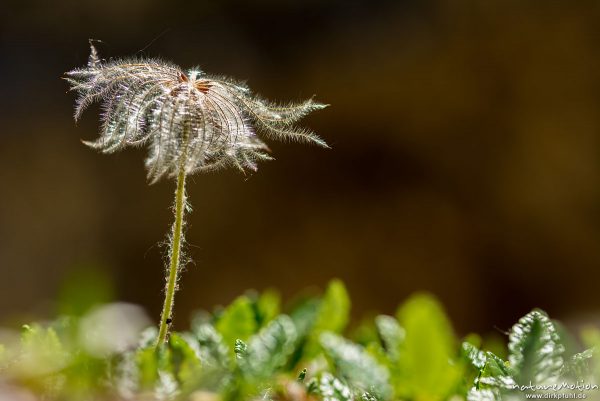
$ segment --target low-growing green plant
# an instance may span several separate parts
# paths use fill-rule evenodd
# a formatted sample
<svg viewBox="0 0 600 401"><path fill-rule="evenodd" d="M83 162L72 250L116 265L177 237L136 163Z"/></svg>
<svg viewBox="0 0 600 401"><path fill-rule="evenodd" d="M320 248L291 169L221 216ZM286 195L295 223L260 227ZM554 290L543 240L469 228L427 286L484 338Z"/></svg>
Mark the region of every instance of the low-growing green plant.
<svg viewBox="0 0 600 401"><path fill-rule="evenodd" d="M565 330L540 310L534 310L518 321L510 330L505 358L483 349L479 336L469 335L461 344L440 304L430 294L416 294L402 304L394 315L380 315L348 331L350 307L347 291L340 281L333 280L323 296L304 299L282 313L279 297L271 290L260 294L253 292L236 299L225 309L198 313L188 331L171 333L166 346L154 349L158 331L152 326L142 333L136 343L123 348L117 332L99 352L96 343L89 340L95 329L82 330L90 316L107 316L94 310L81 318L65 316L47 325L30 325L23 328L19 345L6 346L0 353L0 376L9 387L0 384L0 398L16 387L46 400L182 400L223 401L269 400L276 401L372 401L517 400L534 398L565 398L568 393L578 398L598 399L598 361L594 353L600 334L597 329L586 329L581 337L590 348L581 350ZM359 338L345 337L346 332L360 333ZM100 308L113 310L114 306L108 305Z"/></svg>
<svg viewBox="0 0 600 401"><path fill-rule="evenodd" d="M257 161L270 160L269 149L256 133L275 139L308 142L327 148L326 143L310 130L293 127L294 123L309 113L327 106L310 99L300 104L276 105L252 94L247 85L225 77L207 75L196 67L185 72L173 64L151 59L127 59L104 62L99 59L96 49L90 40L91 51L87 67L73 70L66 74L66 79L79 95L75 110L75 120L92 102L101 101L104 109L100 139L84 143L105 153L111 153L127 147L148 144L149 152L146 162L149 180L153 183L165 176L176 179L174 210L175 218L169 238L169 254L164 303L156 348L166 341L173 318L174 295L178 285L178 274L186 263L183 255L184 233L184 213L191 210L186 198L185 183L188 175L203 171L220 169L232 166L243 172L257 169Z"/></svg>

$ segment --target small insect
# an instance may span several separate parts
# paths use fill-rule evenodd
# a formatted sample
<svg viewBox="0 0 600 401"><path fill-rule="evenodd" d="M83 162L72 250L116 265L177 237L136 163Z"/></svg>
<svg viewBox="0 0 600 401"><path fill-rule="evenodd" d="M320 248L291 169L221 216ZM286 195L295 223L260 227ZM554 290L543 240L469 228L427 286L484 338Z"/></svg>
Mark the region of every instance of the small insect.
<svg viewBox="0 0 600 401"><path fill-rule="evenodd" d="M167 317L166 322L169 326L172 322L173 321L172 318L168 318Z"/></svg>

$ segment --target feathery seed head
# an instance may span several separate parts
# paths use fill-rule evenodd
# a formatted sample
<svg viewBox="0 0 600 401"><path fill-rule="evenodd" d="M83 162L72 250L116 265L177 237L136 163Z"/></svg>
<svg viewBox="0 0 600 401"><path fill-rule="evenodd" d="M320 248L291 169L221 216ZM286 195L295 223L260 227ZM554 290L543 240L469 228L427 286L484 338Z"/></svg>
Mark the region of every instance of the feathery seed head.
<svg viewBox="0 0 600 401"><path fill-rule="evenodd" d="M294 123L309 113L327 106L310 99L298 104L276 105L252 94L246 85L224 77L207 75L196 67L185 72L174 64L152 59L133 59L101 61L94 46L90 41L91 51L87 67L66 72L66 79L78 94L74 116L77 121L83 110L96 101L101 102L103 110L100 137L95 141L84 143L105 153L111 153L127 147L148 144L149 152L146 162L149 178L153 183L165 176L174 177L182 170L186 174L232 166L243 170L257 170L256 161L271 159L268 148L256 133L275 139L308 142L327 147L326 143L311 130L293 127Z"/></svg>

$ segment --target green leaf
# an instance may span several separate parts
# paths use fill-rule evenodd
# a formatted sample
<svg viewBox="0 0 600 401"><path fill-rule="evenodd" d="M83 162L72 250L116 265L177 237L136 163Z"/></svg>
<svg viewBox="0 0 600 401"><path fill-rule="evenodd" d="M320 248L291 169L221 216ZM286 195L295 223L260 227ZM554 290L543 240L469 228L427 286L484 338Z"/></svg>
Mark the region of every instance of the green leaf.
<svg viewBox="0 0 600 401"><path fill-rule="evenodd" d="M597 353L600 348L600 329L593 327L587 327L582 330L581 335L582 340L585 346L592 348ZM591 361L592 375L596 380L598 382L600 382L600 357L595 356Z"/></svg>
<svg viewBox="0 0 600 401"><path fill-rule="evenodd" d="M219 391L230 381L233 374L233 353L232 349L226 346L221 336L212 324L208 323L199 323L194 326L194 331L193 336L186 336L184 337L199 356L201 367L198 379L193 381L195 386L199 386L206 391ZM190 393L194 390L193 385L183 390ZM186 399L182 393L181 399Z"/></svg>
<svg viewBox="0 0 600 401"><path fill-rule="evenodd" d="M486 389L496 391L513 389L516 383L513 378L514 372L508 365L506 362L491 352L485 352L485 363L476 382L476 387L480 390L484 390Z"/></svg>
<svg viewBox="0 0 600 401"><path fill-rule="evenodd" d="M158 379L158 355L153 346L149 346L147 347L138 349L135 354L135 362L138 373L138 379L141 387L145 389L152 388Z"/></svg>
<svg viewBox="0 0 600 401"><path fill-rule="evenodd" d="M173 368L173 373L180 383L185 383L199 376L201 365L198 353L193 348L184 337L176 333L172 333L169 339L169 343L171 351L171 356Z"/></svg>
<svg viewBox="0 0 600 401"><path fill-rule="evenodd" d="M312 331L317 335L326 331L337 333L341 333L348 323L350 310L350 298L344 285L341 281L336 279L331 281L320 304L318 314Z"/></svg>
<svg viewBox="0 0 600 401"><path fill-rule="evenodd" d="M281 315L273 320L255 336L251 337L240 361L240 366L244 373L254 378L268 378L275 373L277 369L285 365L289 357L294 350L294 346L296 338L296 330L291 318L285 315Z"/></svg>
<svg viewBox="0 0 600 401"><path fill-rule="evenodd" d="M558 336L558 342L562 345L563 349L563 353L562 355L565 362L572 356L581 351L580 346L577 340L567 329L561 322L551 319L550 320Z"/></svg>
<svg viewBox="0 0 600 401"><path fill-rule="evenodd" d="M481 338L474 334L470 334L464 340L460 352L461 361L465 365L464 379L460 389L458 391L465 393L473 384L477 384L477 381L481 374L487 360L486 353L480 350L481 349L477 346L481 344ZM466 367L471 367L471 369L466 369Z"/></svg>
<svg viewBox="0 0 600 401"><path fill-rule="evenodd" d="M448 397L460 381L462 373L462 367L453 361L456 351L456 341L450 324L443 310L435 298L427 294L416 294L404 303L397 313L398 321L407 333L401 349L401 357L399 363L401 374L395 381L395 387L400 397L415 399L439 400Z"/></svg>
<svg viewBox="0 0 600 401"><path fill-rule="evenodd" d="M509 337L509 360L511 367L515 372L515 377L518 384L526 384L530 382L537 384L544 384L557 377L563 364L563 358L564 348L560 342L559 336L553 323L542 310L534 310L522 318L512 327Z"/></svg>
<svg viewBox="0 0 600 401"><path fill-rule="evenodd" d="M299 337L304 338L308 335L314 324L317 316L319 312L320 300L312 298L304 300L294 307L290 314L290 316L294 322Z"/></svg>
<svg viewBox="0 0 600 401"><path fill-rule="evenodd" d="M360 395L361 401L378 401L378 398L368 392L365 392Z"/></svg>
<svg viewBox="0 0 600 401"><path fill-rule="evenodd" d="M24 325L21 334L21 350L18 362L13 368L17 375L27 377L31 377L41 375L46 375L61 370L70 363L71 356L63 346L58 336L53 328L46 328L34 323L33 325Z"/></svg>
<svg viewBox="0 0 600 401"><path fill-rule="evenodd" d="M318 307L310 333L304 354L305 358L311 358L316 356L319 351L319 340L321 333L326 332L341 333L348 323L350 310L350 299L345 287L341 281L336 279L331 281Z"/></svg>
<svg viewBox="0 0 600 401"><path fill-rule="evenodd" d="M140 388L146 391L153 391L158 399L166 399L176 391L178 386L174 371L174 367L172 363L172 351L170 347L164 346L157 349L153 346L144 348L140 348L135 352L134 359L136 369Z"/></svg>
<svg viewBox="0 0 600 401"><path fill-rule="evenodd" d="M230 348L226 346L220 333L216 330L214 326L208 323L205 323L198 326L195 331L195 335L198 342L200 358L203 366L219 370L227 370L231 363L231 353Z"/></svg>
<svg viewBox="0 0 600 401"><path fill-rule="evenodd" d="M461 349L462 354L465 358L471 365L477 369L481 369L485 366L486 360L486 354L482 351L472 344L468 342L463 342Z"/></svg>
<svg viewBox="0 0 600 401"><path fill-rule="evenodd" d="M246 296L240 296L228 307L224 311L219 318L215 326L217 330L221 335L225 344L232 350L237 339L246 340L257 331L258 327L252 301Z"/></svg>
<svg viewBox="0 0 600 401"><path fill-rule="evenodd" d="M247 358L248 353L247 348L248 348L247 344L243 341L239 339L235 340L234 352L236 356L236 359L241 360Z"/></svg>
<svg viewBox="0 0 600 401"><path fill-rule="evenodd" d="M389 358L393 361L398 361L400 354L400 349L406 334L403 328L399 324L397 320L393 317L385 315L380 315L375 318L375 322L380 339L384 349Z"/></svg>
<svg viewBox="0 0 600 401"><path fill-rule="evenodd" d="M256 307L256 314L258 323L261 328L268 323L278 315L279 315L281 307L281 298L278 292L272 289L263 291L256 301L255 303Z"/></svg>
<svg viewBox="0 0 600 401"><path fill-rule="evenodd" d="M314 351L315 347L311 341L310 334L310 329L312 328L318 312L319 300L312 298L304 300L291 310L290 316L295 326L297 335L296 340L295 349L289 360L287 368L291 369L295 368L302 359L308 359L307 349L312 348Z"/></svg>
<svg viewBox="0 0 600 401"><path fill-rule="evenodd" d="M334 333L326 332L321 334L321 344L325 352L341 376L345 378L351 386L356 387L364 391L368 391L379 399L383 399L388 398L391 394L391 388L389 384L389 373L385 367L381 365L359 345L353 343Z"/></svg>
<svg viewBox="0 0 600 401"><path fill-rule="evenodd" d="M349 338L353 341L366 347L367 346L373 343L381 344L381 338L375 323L375 316L369 316L361 319L360 321L351 331Z"/></svg>
<svg viewBox="0 0 600 401"><path fill-rule="evenodd" d="M566 361L561 370L561 376L570 376L577 380L588 376L591 372L591 363L594 356L594 348L590 348L582 352L574 354L568 361Z"/></svg>
<svg viewBox="0 0 600 401"><path fill-rule="evenodd" d="M62 346L56 332L51 328L45 328L37 324L31 325L23 325L21 333L21 343L23 350L27 351L35 349L37 351L43 351L55 353L60 353L62 350Z"/></svg>
<svg viewBox="0 0 600 401"><path fill-rule="evenodd" d="M143 348L150 347L156 344L158 335L158 331L157 327L152 326L145 329L140 333L138 343L138 348Z"/></svg>
<svg viewBox="0 0 600 401"><path fill-rule="evenodd" d="M352 401L353 397L352 390L342 381L329 373L323 373L314 383L309 384L309 388L315 388L315 392L322 397L322 401Z"/></svg>
<svg viewBox="0 0 600 401"><path fill-rule="evenodd" d="M179 391L179 386L177 381L172 373L164 370L159 370L158 375L158 381L155 386L154 391L155 399L162 400L172 400Z"/></svg>

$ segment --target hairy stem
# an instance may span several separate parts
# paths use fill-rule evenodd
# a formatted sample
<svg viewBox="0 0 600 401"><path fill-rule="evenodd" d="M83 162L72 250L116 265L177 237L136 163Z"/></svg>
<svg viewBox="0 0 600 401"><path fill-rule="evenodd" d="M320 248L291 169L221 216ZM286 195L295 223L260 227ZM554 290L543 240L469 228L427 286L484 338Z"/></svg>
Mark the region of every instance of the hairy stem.
<svg viewBox="0 0 600 401"><path fill-rule="evenodd" d="M185 181L186 175L183 167L178 174L176 193L175 191L175 220L173 224L170 242L170 260L165 292L165 299L162 311L158 337L156 345L157 349L166 341L170 325L171 325L175 291L177 288L178 275L180 268L181 251L183 239L183 226L186 201L185 186Z"/></svg>

